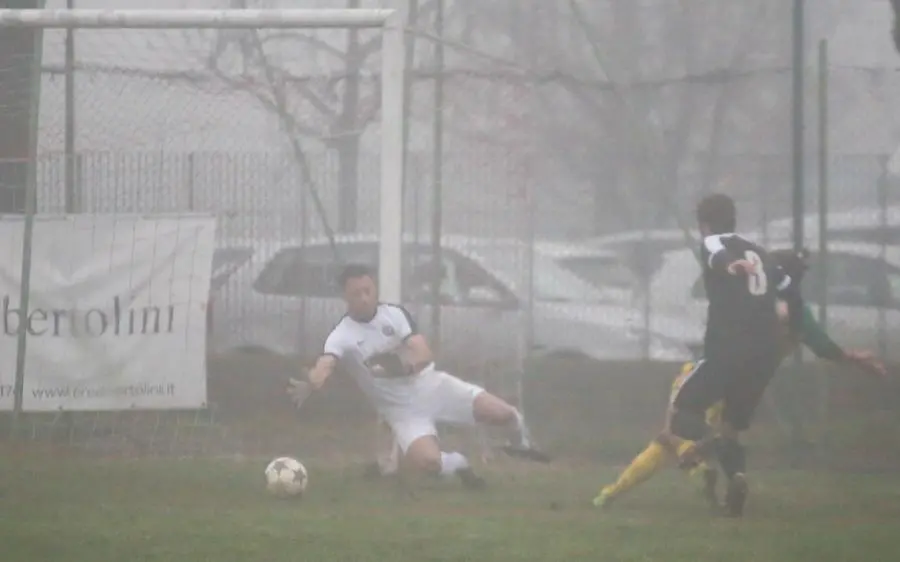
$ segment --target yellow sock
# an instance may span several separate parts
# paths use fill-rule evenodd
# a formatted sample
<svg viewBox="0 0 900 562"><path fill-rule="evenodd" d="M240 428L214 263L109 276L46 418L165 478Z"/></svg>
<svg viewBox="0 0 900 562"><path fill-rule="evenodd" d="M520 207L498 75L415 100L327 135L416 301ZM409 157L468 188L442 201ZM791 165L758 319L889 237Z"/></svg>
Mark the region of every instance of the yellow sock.
<svg viewBox="0 0 900 562"><path fill-rule="evenodd" d="M628 491L647 480L664 466L669 458L669 451L659 443L653 440L643 452L639 454L621 474L615 483L602 489L601 493L609 497L615 497Z"/></svg>
<svg viewBox="0 0 900 562"><path fill-rule="evenodd" d="M709 466L705 461L700 461L688 471L691 476L696 476L703 473ZM676 449L679 457L685 454L695 443L691 441L683 441Z"/></svg>

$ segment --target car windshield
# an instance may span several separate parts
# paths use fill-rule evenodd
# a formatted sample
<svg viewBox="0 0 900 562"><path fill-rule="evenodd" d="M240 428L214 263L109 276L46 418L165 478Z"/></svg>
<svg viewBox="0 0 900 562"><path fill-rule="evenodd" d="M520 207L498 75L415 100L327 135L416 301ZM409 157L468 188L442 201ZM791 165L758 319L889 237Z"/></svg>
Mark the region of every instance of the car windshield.
<svg viewBox="0 0 900 562"><path fill-rule="evenodd" d="M473 253L480 258L485 269L504 281L513 284L512 290L521 298L525 298L528 281L528 270L531 253L533 269L533 298L538 301L567 302L598 302L611 300L607 296L592 285L560 265L552 258L536 252L531 252L524 246L514 246L499 244L477 248Z"/></svg>
<svg viewBox="0 0 900 562"><path fill-rule="evenodd" d="M584 280L601 289L609 287L620 288L633 288L637 279L635 273L614 256L593 256L564 257L557 260L562 266Z"/></svg>
<svg viewBox="0 0 900 562"><path fill-rule="evenodd" d="M684 239L675 239L651 240L633 240L611 244L606 246L618 254L623 264L639 277L650 278L656 274L664 261L663 256L670 252L688 247Z"/></svg>
<svg viewBox="0 0 900 562"><path fill-rule="evenodd" d="M252 258L254 252L252 248L246 247L225 247L221 248L216 248L213 254L211 272L211 290L215 290L223 286L233 274Z"/></svg>

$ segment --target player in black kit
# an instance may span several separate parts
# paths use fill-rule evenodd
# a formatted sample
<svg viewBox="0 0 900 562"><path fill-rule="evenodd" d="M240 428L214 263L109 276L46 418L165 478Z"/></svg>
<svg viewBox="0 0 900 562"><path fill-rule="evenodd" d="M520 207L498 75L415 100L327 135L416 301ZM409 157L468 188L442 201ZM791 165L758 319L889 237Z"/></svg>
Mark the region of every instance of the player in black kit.
<svg viewBox="0 0 900 562"><path fill-rule="evenodd" d="M714 194L704 198L697 206L697 217L703 241L700 252L704 282L709 301L704 357L684 381L674 400L668 430L678 437L698 442L696 449L683 460L690 462L692 457L714 452L729 482L725 505L727 515L741 516L747 493L745 451L738 439L738 433L747 429L765 388L774 375L779 359L779 324L776 309L776 296L791 300L791 279L768 255L764 249L735 233L736 212L733 200L726 195ZM717 434L712 435L704 420L706 410L719 400L723 400L722 426Z"/></svg>

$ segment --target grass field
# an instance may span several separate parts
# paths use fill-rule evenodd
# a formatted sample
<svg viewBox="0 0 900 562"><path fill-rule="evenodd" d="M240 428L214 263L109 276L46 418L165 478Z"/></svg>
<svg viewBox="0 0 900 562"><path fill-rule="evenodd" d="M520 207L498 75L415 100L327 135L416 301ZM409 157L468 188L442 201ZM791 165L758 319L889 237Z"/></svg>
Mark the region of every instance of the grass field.
<svg viewBox="0 0 900 562"><path fill-rule="evenodd" d="M311 482L307 497L299 501L272 500L262 493L262 461L110 461L8 457L0 463L4 488L0 506L0 559L4 562L150 562L452 561L711 561L895 561L900 550L900 486L893 476L761 471L753 476L751 501L744 521L712 519L684 476L671 471L615 506L613 511L599 513L585 506L599 482L615 475L615 468L576 466L526 467L506 463L485 472L492 486L484 493L462 492L455 482L418 481L413 498L400 493L394 482L365 482L358 467L330 471L310 463Z"/></svg>

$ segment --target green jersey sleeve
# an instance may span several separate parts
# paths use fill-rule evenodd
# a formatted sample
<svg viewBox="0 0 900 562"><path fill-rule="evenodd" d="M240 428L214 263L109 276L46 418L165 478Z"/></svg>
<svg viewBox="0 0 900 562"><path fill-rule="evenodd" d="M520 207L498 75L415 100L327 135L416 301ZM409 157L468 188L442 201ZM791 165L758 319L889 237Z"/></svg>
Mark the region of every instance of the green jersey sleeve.
<svg viewBox="0 0 900 562"><path fill-rule="evenodd" d="M837 361L844 357L844 350L835 342L830 337L822 326L815 318L811 309L808 305L804 304L803 309L801 340L816 356L826 360Z"/></svg>

